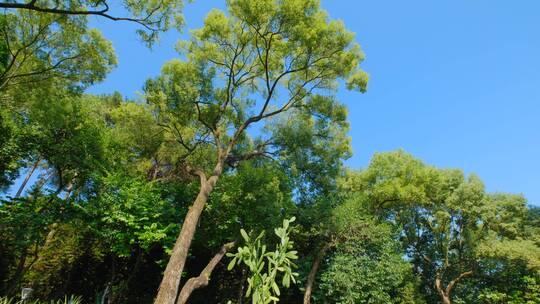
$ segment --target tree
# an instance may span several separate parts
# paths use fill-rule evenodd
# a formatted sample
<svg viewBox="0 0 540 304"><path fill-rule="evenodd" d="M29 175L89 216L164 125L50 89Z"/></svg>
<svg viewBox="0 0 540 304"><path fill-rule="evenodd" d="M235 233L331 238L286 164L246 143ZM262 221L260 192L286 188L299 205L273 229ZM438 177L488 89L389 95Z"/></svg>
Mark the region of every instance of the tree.
<svg viewBox="0 0 540 304"><path fill-rule="evenodd" d="M2 274L2 292L15 291L21 281L35 287L37 296L53 298L70 290L91 300L96 291L106 289L111 301L134 300L154 295L143 291L126 293L128 287L144 285L145 280L135 282L134 274L153 269L159 277L160 269L157 263L178 231L175 219L181 216L180 202L165 195L168 184L162 184L151 175L151 160L162 143L161 132L147 107L122 101L118 96L104 97L74 94L59 90L44 94L41 100L32 98L26 102L23 114L25 128L34 130L32 157L39 154L44 168L39 179L27 194L16 199L8 198L0 204L0 242ZM175 192L183 185L176 185ZM148 124L148 129L139 127ZM145 265L145 258L151 261ZM81 288L85 283L88 289Z"/></svg>
<svg viewBox="0 0 540 304"><path fill-rule="evenodd" d="M126 0L122 1L123 9L128 12L128 16L119 16L111 12L111 6L118 8L114 5L114 1L102 0L78 0L74 1L62 0L45 1L31 0L26 1L0 1L0 8L7 9L15 9L21 11L39 12L44 14L70 17L85 16L97 16L109 19L115 21L125 21L134 22L142 26L145 29L137 31L145 41L151 43L156 40L159 33L166 31L175 25L181 27L183 23L181 12L183 5L182 1L165 0L140 1L130 1Z"/></svg>
<svg viewBox="0 0 540 304"><path fill-rule="evenodd" d="M349 186L361 196L367 206L378 216L402 229L401 241L407 249L406 253L414 265L415 270L435 293L442 303L451 303L452 293L461 282L467 278L472 278L477 270L479 261L494 256L503 257L512 260L525 260L532 268L536 268L538 247L531 241L520 237L520 226L526 209L524 200L518 196L494 194L487 194L479 178L473 175L466 179L460 170L445 170L428 166L402 151L375 155L367 169L352 177Z"/></svg>
<svg viewBox="0 0 540 304"><path fill-rule="evenodd" d="M5 293L11 295L16 292L18 285L25 275L41 258L41 254L44 249L48 247L56 232L56 227L55 222L60 218L73 211L71 207L63 205L61 200L51 199L47 197L42 197L30 200L20 200L2 201L0 205L0 228L2 245L10 249L8 252L7 257L16 261L8 270L3 279L9 279Z"/></svg>
<svg viewBox="0 0 540 304"><path fill-rule="evenodd" d="M362 202L357 196L342 192L342 202L331 210L325 231L327 235L326 241L316 255L306 282L304 297L304 303L310 303L312 295L318 302L339 303L421 303L418 296L414 277L409 263L403 260L401 246L394 236L399 232L387 223L380 223L369 214Z"/></svg>
<svg viewBox="0 0 540 304"><path fill-rule="evenodd" d="M337 103L331 92L339 84L338 80L346 79L348 89L366 90L367 75L357 67L363 58L359 47L353 40L353 33L347 32L341 22L328 20L327 14L319 8L319 2L310 0L264 1L228 1L229 15L214 9L206 18L204 27L193 32L192 40L181 43L187 57L186 61L174 60L165 65L159 78L148 81L145 91L148 101L155 106L155 112L160 122L170 133L175 134L184 157L182 161L185 168L200 179L200 191L187 214L167 267L155 303L174 303L177 295L181 276L198 221L210 194L226 167L233 167L241 161L257 157L272 156L279 151L279 143L274 141L275 132L269 128L255 139L251 139L247 130L258 122L268 122L272 127L272 119L279 115L292 121L299 120L309 121L313 124L331 125L333 114L331 110Z"/></svg>
<svg viewBox="0 0 540 304"><path fill-rule="evenodd" d="M104 78L106 74L117 63L111 44L102 37L99 32L87 29L83 21L76 19L70 20L32 13L22 13L7 13L0 16L0 34L3 38L0 51L2 59L0 66L0 100L1 110L0 127L3 131L0 136L2 147L0 153L0 168L4 186L8 185L17 175L20 167L33 167L40 159L35 152L37 138L40 132L28 116L37 102L45 103L49 100L77 98L81 89Z"/></svg>

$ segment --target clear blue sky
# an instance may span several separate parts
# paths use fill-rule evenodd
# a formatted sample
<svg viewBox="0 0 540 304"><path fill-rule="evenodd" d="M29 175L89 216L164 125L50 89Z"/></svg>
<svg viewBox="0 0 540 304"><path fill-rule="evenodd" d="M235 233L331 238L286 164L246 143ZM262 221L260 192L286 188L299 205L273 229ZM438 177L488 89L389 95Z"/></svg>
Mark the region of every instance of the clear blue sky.
<svg viewBox="0 0 540 304"><path fill-rule="evenodd" d="M378 0L364 1L340 0L323 0L322 4L332 17L343 20L348 28L357 33L357 39L368 56L363 66L371 75L368 93L362 94L343 91L339 93L339 98L349 106L354 155L347 163L352 168L366 167L373 153L402 148L428 163L442 167L462 168L468 173L476 173L483 179L488 190L523 193L531 204L540 205L540 17L540 0L509 1L505 0L464 0L442 1L425 0L399 1ZM186 38L189 29L201 26L204 15L213 7L224 8L224 1L208 0L197 0L185 8L187 26L184 35L173 32L167 33L153 51L144 48L133 31L135 25L95 19L92 24L101 29L113 43L119 58L119 65L104 82L91 88L92 93L110 93L116 90L129 97L136 97L146 79L157 75L163 63L175 57L174 44L181 37Z"/></svg>

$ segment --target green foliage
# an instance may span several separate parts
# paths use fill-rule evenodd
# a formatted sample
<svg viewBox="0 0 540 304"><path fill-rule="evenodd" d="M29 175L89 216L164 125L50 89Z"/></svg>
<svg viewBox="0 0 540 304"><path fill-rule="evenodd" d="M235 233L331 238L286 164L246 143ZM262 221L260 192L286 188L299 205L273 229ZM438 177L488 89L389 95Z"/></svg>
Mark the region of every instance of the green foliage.
<svg viewBox="0 0 540 304"><path fill-rule="evenodd" d="M289 180L280 167L274 163L266 161L248 161L239 165L235 171L224 175L214 191L205 211L204 217L197 240L205 246L220 246L232 235L236 235L241 228L256 231L268 230L281 224L280 218L293 214L296 209L291 196L291 190Z"/></svg>
<svg viewBox="0 0 540 304"><path fill-rule="evenodd" d="M119 158L124 162L134 158L143 158L150 159L157 153L164 139L163 133L161 129L157 124L150 111L145 107L133 102L123 102L109 111L108 114L111 125L111 137L112 137L115 151L122 150L128 153L122 156L116 155ZM115 157L115 154L110 156Z"/></svg>
<svg viewBox="0 0 540 304"><path fill-rule="evenodd" d="M400 245L395 239L395 234L389 225L379 224L371 218L357 201L349 200L335 209L332 220L336 237L333 242L337 243L320 275L319 291L315 298L323 302L334 303L421 303L418 296L410 264L403 260Z"/></svg>
<svg viewBox="0 0 540 304"><path fill-rule="evenodd" d="M58 172L58 185L64 186L75 177L80 180L93 172L104 169L106 163L104 141L102 134L104 127L103 123L89 111L88 98L75 98L68 95L54 94L49 103L38 102L31 104L28 115L30 121L38 131L36 138L38 142L37 153L41 158L46 159L49 166L55 168Z"/></svg>
<svg viewBox="0 0 540 304"><path fill-rule="evenodd" d="M349 153L349 142L345 135L344 108L332 97L341 79L350 79L351 88L365 91L368 76L358 67L364 56L353 39L353 34L347 31L341 22L330 20L317 1L299 0L255 2L243 0L228 2L228 14L215 10L208 14L203 27L193 31L190 40L180 42L178 48L186 57L186 61L174 60L164 65L160 77L148 81L145 87L147 101L152 105L159 124L178 140L177 150L184 156L181 160L191 166L212 171L214 163L210 163L208 153L222 153L232 167L242 160L263 156L290 159L286 167L298 160L299 170L292 172L292 176L301 176L303 169L308 169L322 180L325 173L337 174L335 169ZM260 136L252 136L245 131L251 127L258 128ZM303 183L315 183L305 173ZM309 130L311 125L315 131L302 134L300 130ZM286 124L286 120L298 122L295 126ZM280 116L283 124L270 119ZM296 136L300 145L293 143Z"/></svg>
<svg viewBox="0 0 540 304"><path fill-rule="evenodd" d="M13 180L18 176L19 170L24 165L24 160L30 158L33 147L32 135L34 135L31 129L24 128L20 117L13 117L14 115L6 108L0 109L0 189L3 189L10 185Z"/></svg>
<svg viewBox="0 0 540 304"><path fill-rule="evenodd" d="M89 215L96 220L94 229L101 235L113 252L120 257L128 257L138 248L146 251L156 244L162 244L176 232L176 224L173 224L178 215L171 203L161 198L160 188L154 183L118 174L108 176L102 179L100 189L101 195L90 201L88 206L84 207Z"/></svg>
<svg viewBox="0 0 540 304"><path fill-rule="evenodd" d="M213 9L206 17L203 27L191 32L191 39L178 43L178 49L185 59L171 61L164 66L160 76L147 82L145 87L146 99L151 106L159 124L178 141L177 149L182 156L178 161L179 165L200 176L208 175L208 185L201 185L201 191L211 192L216 182L227 168L235 168L243 161L265 157L279 160L284 168L292 168L287 174L295 180L300 199L312 200L319 190L333 186L332 176L339 174L342 162L349 152L344 109L333 97L341 82L345 82L348 88L364 92L367 87L368 75L358 67L365 57L351 32L347 31L341 22L330 20L327 13L322 10L318 1L303 0L261 1L236 0L228 2L228 13ZM187 251L193 237L187 233L195 228L192 223L199 221L199 213L187 213L192 217L185 221L184 235L177 240L183 242L181 249ZM182 271L185 260L183 252L179 251L173 257ZM163 282L175 280L169 267ZM158 295L171 294L170 289L162 289ZM205 195L198 202L202 209L206 201ZM287 121L301 121L298 125L288 125ZM249 132L248 128L257 128L256 132ZM312 128L314 132L300 132ZM300 145L294 143L296 135ZM332 143L336 134L337 144ZM299 164L297 169L291 164Z"/></svg>
<svg viewBox="0 0 540 304"><path fill-rule="evenodd" d="M49 230L49 227L64 216L74 212L72 206L65 206L60 199L50 199L47 197L38 197L38 198L26 200L19 200L3 201L0 205L0 231L2 231L2 241L12 246L18 251L27 249L34 245L42 243Z"/></svg>
<svg viewBox="0 0 540 304"><path fill-rule="evenodd" d="M375 155L370 165L366 170L354 175L343 186L354 191L360 201L380 219L392 224L402 231L400 238L407 255L430 289L439 280L445 290L447 286L453 286L467 277L474 276L474 271L483 258L492 258L527 261L530 269L537 269L539 248L535 241L527 238L524 227L526 210L525 200L519 196L504 194L487 194L481 181L474 174L466 179L460 170L439 169L425 165L420 161L401 151ZM432 291L434 296L441 291Z"/></svg>
<svg viewBox="0 0 540 304"><path fill-rule="evenodd" d="M510 304L519 304L523 303L528 304L535 304L540 303L540 285L538 281L538 277L524 276L519 283L519 289L515 289L508 292L503 292L497 291L491 288L487 288L481 292L478 298L479 303L488 304L503 304L501 303Z"/></svg>
<svg viewBox="0 0 540 304"><path fill-rule="evenodd" d="M279 146L279 157L282 165L289 175L294 187L297 191L299 200L306 204L313 204L317 198L328 194L336 188L336 177L343 173L343 160L351 156L350 138L348 136L349 125L347 121L347 111L344 105L334 99L315 95L306 106L308 113L293 110L291 115L276 121L274 126L268 127L273 132L274 140Z"/></svg>
<svg viewBox="0 0 540 304"><path fill-rule="evenodd" d="M203 213L184 276L198 274L208 261L207 253L239 232L245 242L232 257L228 271L217 265L204 295L195 293L190 303L217 302L241 292L254 303L297 302L302 290L289 287L298 280L293 261L301 257L300 273L306 272L315 248L329 248L322 259L312 297L323 303L435 303L442 292L435 287L438 281L455 303L520 304L540 303L540 209L528 207L524 196L501 193L487 193L476 175L465 176L461 170L434 168L402 151L376 154L367 169L345 175L343 161L351 155L346 107L335 98L339 86L365 92L369 76L359 68L364 56L352 33L340 22L330 19L317 0L228 0L228 11L212 10L203 25L177 46L182 58L166 63L159 76L145 83L145 104L124 100L119 93L109 96L84 95L85 88L104 79L117 62L112 45L97 30L88 28L88 17L69 13L75 11L99 10L111 1L36 1L33 9L7 9L0 16L0 111L0 190L5 191L19 175L39 160L38 181L20 198L4 197L0 204L0 293L14 295L21 286L32 286L38 298L53 299L71 293L83 295L88 301L109 292L109 303L144 303L151 300L182 219L197 192L198 182L192 175L195 168L220 177ZM152 45L160 32L184 24L180 14L184 2L174 0L126 1L119 2L107 14L122 6L125 16L142 25L139 32L144 41ZM245 230L264 231L280 225L282 217L298 216L294 248L288 219L269 236L249 236ZM62 11L46 13L35 10L42 6ZM267 244L278 239L274 251L267 251ZM15 303L16 299L0 298L0 303Z"/></svg>
<svg viewBox="0 0 540 304"><path fill-rule="evenodd" d="M44 240L37 249L32 248L37 251L37 256L31 262L22 282L22 286L31 286L34 290L34 294L37 298L48 299L53 299L61 296L60 291L71 285L77 285L69 279L75 274L82 271L81 275L88 275L87 270L78 270L78 266L86 261L90 263L102 263L106 252L105 244L98 239L94 238L90 230L82 225L87 223L78 219L73 219L69 222L58 223L48 226L47 235ZM82 294L88 295L89 291L81 291Z"/></svg>
<svg viewBox="0 0 540 304"><path fill-rule="evenodd" d="M0 89L5 89L13 86L46 81L53 79L67 81L69 86L83 86L102 80L105 76L117 62L111 43L103 38L97 30L87 28L86 16L78 16L69 18L51 14L45 14L28 11L9 12L5 16L4 26L0 30L9 42L8 49L11 55L5 70L0 76Z"/></svg>
<svg viewBox="0 0 540 304"><path fill-rule="evenodd" d="M262 245L262 239L264 235L264 231L259 234L256 238L250 237L242 228L241 235L247 245L239 247L237 253L233 254L230 253L226 256L233 257L228 266L228 270L233 269L235 265L245 264L248 268L250 272L248 280L248 288L246 292L246 297L251 297L253 304L278 303L281 292L278 283L278 274L282 273L281 286L288 289L291 283L296 283L296 277L299 275L292 270L295 266L292 260L298 259L297 252L293 249L293 242L289 240L290 225L295 219L294 217L288 220L284 220L282 227L274 229L274 233L280 239L274 251L266 252L266 245Z"/></svg>

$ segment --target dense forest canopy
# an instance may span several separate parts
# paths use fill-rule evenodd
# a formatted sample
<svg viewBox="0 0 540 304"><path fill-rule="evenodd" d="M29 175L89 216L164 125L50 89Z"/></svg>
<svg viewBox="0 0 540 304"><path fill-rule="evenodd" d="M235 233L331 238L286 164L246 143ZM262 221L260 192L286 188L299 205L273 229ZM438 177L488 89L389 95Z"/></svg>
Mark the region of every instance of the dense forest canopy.
<svg viewBox="0 0 540 304"><path fill-rule="evenodd" d="M1 1L0 30L0 210L0 297L0 303L19 300L21 288L32 288L32 299L47 301L73 296L83 303L445 303L540 303L540 208L529 206L523 195L487 192L479 176L431 166L402 150L375 154L366 169L347 168L344 163L351 155L347 109L337 98L339 90L367 91L368 75L360 66L365 57L358 43L342 22L331 19L316 0L228 0L226 11L210 10L201 28L192 31L188 40L180 41L178 58L165 63L159 76L147 80L141 100L129 100L116 91L101 96L87 93L88 85L102 81L118 62L112 45L99 31L88 27L88 15L138 24L143 44L153 44L161 32L182 24L182 1L124 1L120 16L112 11L112 1L36 1Z"/></svg>

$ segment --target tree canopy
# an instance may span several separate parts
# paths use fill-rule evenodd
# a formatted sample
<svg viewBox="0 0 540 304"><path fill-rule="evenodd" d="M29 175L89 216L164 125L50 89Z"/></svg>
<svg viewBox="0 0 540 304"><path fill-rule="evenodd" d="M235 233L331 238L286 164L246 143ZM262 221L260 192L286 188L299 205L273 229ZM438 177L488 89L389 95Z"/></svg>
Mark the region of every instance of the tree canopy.
<svg viewBox="0 0 540 304"><path fill-rule="evenodd" d="M111 43L87 24L90 16L137 23L144 42L152 44L161 32L183 24L180 14L184 1L0 1L0 115L0 303L18 301L21 288L31 288L34 300L80 299L85 303L300 303L438 303L525 304L540 303L540 208L529 205L523 194L488 192L479 176L429 165L402 150L375 154L365 169L348 168L345 161L352 155L347 108L338 98L340 90L367 91L368 75L360 66L365 57L353 33L340 21L331 19L317 0L228 0L226 11L214 9L205 17L203 25L177 44L178 58L165 63L160 74L147 80L138 99L127 99L117 92L101 95L89 94L88 87L105 79L118 62Z"/></svg>

